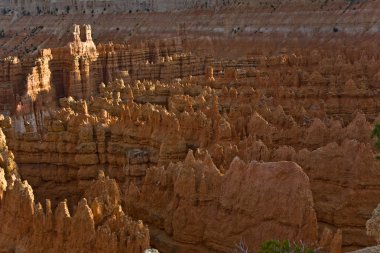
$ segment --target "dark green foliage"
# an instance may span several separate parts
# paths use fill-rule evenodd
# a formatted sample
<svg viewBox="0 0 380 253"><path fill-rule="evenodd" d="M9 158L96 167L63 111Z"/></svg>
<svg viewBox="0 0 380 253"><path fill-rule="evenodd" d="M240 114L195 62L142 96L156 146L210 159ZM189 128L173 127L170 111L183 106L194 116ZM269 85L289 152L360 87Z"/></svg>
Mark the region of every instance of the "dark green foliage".
<svg viewBox="0 0 380 253"><path fill-rule="evenodd" d="M302 243L298 244L294 243L292 243L288 240L281 241L277 240L269 240L271 241L267 241L262 244L258 253L317 253L317 251L313 249L308 247Z"/></svg>
<svg viewBox="0 0 380 253"><path fill-rule="evenodd" d="M378 124L377 123L371 133L371 139L372 137L375 141L375 144L374 145L376 149L380 150L380 125ZM378 160L380 160L380 155L377 155L376 158Z"/></svg>

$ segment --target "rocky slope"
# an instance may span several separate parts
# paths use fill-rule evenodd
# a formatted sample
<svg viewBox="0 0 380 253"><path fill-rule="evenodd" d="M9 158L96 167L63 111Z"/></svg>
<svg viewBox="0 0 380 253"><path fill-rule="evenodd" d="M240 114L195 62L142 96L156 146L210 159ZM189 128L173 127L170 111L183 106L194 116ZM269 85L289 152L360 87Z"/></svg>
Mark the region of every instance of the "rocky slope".
<svg viewBox="0 0 380 253"><path fill-rule="evenodd" d="M204 53L236 57L254 51L254 44L259 43L268 46L275 45L280 50L284 45L299 48L307 43L323 45L339 41L344 44L354 39L353 45L364 43L376 43L377 32L379 28L378 19L379 5L378 1L308 1L291 0L293 1L251 1L250 8L245 5L230 7L195 9L182 8L182 11L170 13L150 13L145 11L136 13L125 12L120 8L121 13L116 14L114 9L100 12L72 13L66 13L66 4L58 13L54 13L34 14L37 10L33 4L32 15L24 14L20 11L10 11L0 17L0 27L4 32L4 37L0 38L1 52L3 56L24 54L28 52L36 52L38 48L49 48L66 45L71 39L70 29L73 24L90 24L97 27L93 36L96 41L104 43L111 41L120 43L126 41L141 41L141 38L164 38L178 36L195 39L190 41L189 46Z"/></svg>
<svg viewBox="0 0 380 253"><path fill-rule="evenodd" d="M4 4L4 8L5 12L16 11L28 15L55 14L81 13L85 12L90 13L101 13L146 12L159 11L157 12L191 9L204 9L227 6L237 6L242 5L247 6L256 4L255 1L248 0L236 2L237 1L225 1L223 2L215 0L197 1L193 0L189 1L163 0L139 1L128 1L118 0L109 2L105 0L85 1L70 1L66 0L52 1L33 0L29 2L25 2L13 0L10 3Z"/></svg>

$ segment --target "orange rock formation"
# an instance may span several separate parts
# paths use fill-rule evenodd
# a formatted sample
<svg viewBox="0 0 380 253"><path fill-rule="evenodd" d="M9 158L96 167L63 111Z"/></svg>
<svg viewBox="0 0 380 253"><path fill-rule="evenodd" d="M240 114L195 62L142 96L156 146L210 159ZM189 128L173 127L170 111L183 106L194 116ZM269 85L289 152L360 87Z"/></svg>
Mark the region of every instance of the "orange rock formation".
<svg viewBox="0 0 380 253"><path fill-rule="evenodd" d="M246 18L238 19L237 8L220 8L220 12L204 11L173 13L169 21L163 13L131 15L136 23L118 27L127 14L114 15L121 20L112 19L108 14L94 13L103 24L72 26L73 22L84 23L74 14L62 15L59 35L51 37L50 24L42 27L36 17L30 16L32 31L19 29L27 17L15 17L14 24L0 40L4 57L0 65L0 123L9 145L0 144L0 214L1 222L20 222L15 230L0 229L0 250L18 248L33 252L41 250L53 252L68 249L103 252L104 241L111 242L108 250L140 252L151 244L163 252L230 252L241 239L255 251L263 241L271 239L301 240L331 253L346 252L375 244L376 224L366 235L366 222L380 200L380 175L370 134L374 123L379 122L379 73L380 59L376 42L368 35L376 24L364 17L376 3L351 4L339 11L341 19L334 17L321 19L316 9L327 12L337 10L342 2L305 5L296 0L283 5L247 7ZM350 32L356 35L363 24L369 25L368 30L359 42ZM29 53L22 49L26 43L40 46ZM32 242L39 239L43 233L50 239L38 245ZM37 202L52 201L45 208L34 204L34 197ZM130 216L149 225L149 230L141 223L132 221ZM357 23L344 22L355 15ZM56 16L43 15L48 20L58 20ZM93 17L82 16L91 24ZM6 15L0 24L10 22ZM17 49L9 47L13 43L20 45ZM253 14L255 23L248 23Z"/></svg>
<svg viewBox="0 0 380 253"><path fill-rule="evenodd" d="M34 202L33 190L27 181L22 181L16 175L14 171L9 171L5 165L5 169L0 166L0 221L2 225L0 229L0 252L12 252L16 251L29 252L104 252L130 252L139 253L149 248L149 231L141 221L134 221L124 213L121 207L120 191L115 181L100 175L97 181L93 182L86 191L83 198L75 208L74 214L71 215L66 201L60 202L56 208L52 208L50 200L46 200L45 208L39 203ZM4 160L9 159L8 164L14 163L12 159L2 156ZM0 130L2 143L6 144L4 136ZM7 152L6 146L2 146L3 152Z"/></svg>

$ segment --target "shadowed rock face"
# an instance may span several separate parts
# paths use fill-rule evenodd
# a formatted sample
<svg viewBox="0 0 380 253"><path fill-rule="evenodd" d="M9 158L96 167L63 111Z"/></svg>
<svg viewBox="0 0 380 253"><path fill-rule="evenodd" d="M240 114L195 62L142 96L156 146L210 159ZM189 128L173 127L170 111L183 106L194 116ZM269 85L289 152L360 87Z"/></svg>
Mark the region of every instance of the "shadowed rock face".
<svg viewBox="0 0 380 253"><path fill-rule="evenodd" d="M162 229L176 241L184 243L195 243L216 252L230 252L231 246L242 240L246 242L248 247L252 249L257 249L260 242L274 237L279 239L290 238L311 243L315 242L317 238L317 230L316 217L313 207L313 201L308 179L300 167L292 162L264 163L255 162L247 164L237 158L233 160L226 174L222 175L213 163L210 156L206 156L205 160L196 160L190 150L183 163L171 164L168 168L154 167L147 170L147 174L140 190L132 183L125 196L125 203L129 212L135 216L148 221L155 227ZM175 247L166 252L185 252L186 245ZM278 186L274 190L273 185Z"/></svg>
<svg viewBox="0 0 380 253"><path fill-rule="evenodd" d="M216 7L237 5L238 4L232 1L221 2L214 0L207 0L202 2L196 1L189 1L181 2L173 0L134 1L128 2L120 0L109 1L99 0L88 2L75 1L73 2L65 0L51 1L46 1L36 0L28 2L13 0L7 5L13 9L28 15L38 15L42 13L46 14L54 13L58 14L65 13L65 14L72 13L110 13L134 12L169 11L190 9L195 8L204 9ZM255 4L255 2L250 0L246 0L238 2L247 6L251 3Z"/></svg>
<svg viewBox="0 0 380 253"><path fill-rule="evenodd" d="M32 187L25 181L21 181L15 168L11 169L1 161L0 166L0 221L2 225L0 229L0 252L106 252L123 252L140 253L149 248L150 241L148 228L140 221L133 221L129 216L125 215L121 207L120 189L114 179L104 178L104 174L100 174L98 179L92 183L86 191L83 198L74 209L71 215L66 201L60 202L56 208L52 208L50 200L46 200L45 207L35 201ZM0 128L0 148L3 159L9 159L8 164L14 164L12 157L5 157L4 154L8 151L3 133Z"/></svg>
<svg viewBox="0 0 380 253"><path fill-rule="evenodd" d="M366 225L367 231L367 235L374 237L376 240L378 244L380 240L380 233L379 229L380 219L379 215L380 213L380 205L379 205L373 210L372 215L372 217L367 221ZM380 246L376 246L374 247L370 247L355 251L351 252L354 253L372 253L379 252L380 248Z"/></svg>
<svg viewBox="0 0 380 253"><path fill-rule="evenodd" d="M51 208L51 203L47 199L45 209L40 203L36 204L34 200L33 190L28 183L14 178L8 181L8 186L4 191L4 180L3 169L0 169L1 194L2 198L0 204L0 220L2 225L0 231L0 249L4 252L14 252L15 250L23 252L84 252L130 252L139 253L149 248L149 230L140 222L134 221L123 213L121 208L118 187L115 181L103 178L93 184L86 194L87 199L82 199L77 206L72 217L66 202L60 202L55 210ZM95 198L90 197L96 194Z"/></svg>
<svg viewBox="0 0 380 253"><path fill-rule="evenodd" d="M178 13L107 14L81 15L2 16L0 22L6 29L4 38L0 38L1 52L5 57L0 63L0 109L5 116L0 116L0 125L8 141L8 147L0 143L0 165L7 180L0 180L0 199L11 202L13 188L30 189L28 185L11 179L17 164L20 177L31 185L34 197L28 197L31 211L19 215L25 217L40 210L30 198L42 203L49 197L52 210L69 210L75 215L66 219L76 222L77 213L91 236L64 234L68 238L79 237L83 242L77 249L97 250L98 230L116 212L117 222L132 228L134 223L117 211L120 204L132 218L142 219L149 226L153 244L163 252L228 252L242 238L254 249L264 240L277 238L315 242L329 252L347 251L372 245L376 242L366 234L365 224L379 201L379 164L375 160L370 133L374 124L379 122L379 70L380 62L375 19L378 3L368 1L358 4L290 1L281 5L222 8L216 10L195 10ZM36 247L12 238L8 247ZM135 249L146 242L147 232L137 224L144 238L129 247ZM109 225L120 240L124 228ZM83 24L83 20L94 25L72 26L75 22ZM26 239L40 236L28 231ZM35 50L29 51L29 44L40 45ZM103 170L113 183L100 176ZM48 219L46 208L41 218ZM121 242L115 241L112 247L119 247ZM42 245L47 250L56 246Z"/></svg>

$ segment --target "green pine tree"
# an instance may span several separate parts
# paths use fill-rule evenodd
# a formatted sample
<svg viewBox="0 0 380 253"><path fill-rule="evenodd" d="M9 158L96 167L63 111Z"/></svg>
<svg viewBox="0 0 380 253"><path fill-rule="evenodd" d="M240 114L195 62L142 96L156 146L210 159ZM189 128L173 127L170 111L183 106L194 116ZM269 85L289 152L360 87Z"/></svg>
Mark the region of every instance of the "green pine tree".
<svg viewBox="0 0 380 253"><path fill-rule="evenodd" d="M380 124L376 124L374 128L371 133L371 139L372 137L375 141L375 144L374 145L377 150L380 150ZM380 160L380 155L376 155L376 159L379 160Z"/></svg>

